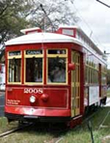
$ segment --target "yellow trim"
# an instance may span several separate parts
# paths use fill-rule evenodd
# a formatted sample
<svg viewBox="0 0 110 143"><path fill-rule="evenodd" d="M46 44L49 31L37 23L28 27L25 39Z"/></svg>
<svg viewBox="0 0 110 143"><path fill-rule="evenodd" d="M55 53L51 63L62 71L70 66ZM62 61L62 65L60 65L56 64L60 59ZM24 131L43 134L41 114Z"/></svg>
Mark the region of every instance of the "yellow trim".
<svg viewBox="0 0 110 143"><path fill-rule="evenodd" d="M19 84L19 85L23 82L8 82L8 84L15 84L15 85Z"/></svg>
<svg viewBox="0 0 110 143"><path fill-rule="evenodd" d="M107 72L102 72L104 71L100 72L105 75L107 75Z"/></svg>
<svg viewBox="0 0 110 143"><path fill-rule="evenodd" d="M48 85L48 57L46 57L46 82ZM47 49L46 53L47 55L47 51L48 51Z"/></svg>
<svg viewBox="0 0 110 143"><path fill-rule="evenodd" d="M21 55L17 56L9 56L8 59L18 59L22 57Z"/></svg>
<svg viewBox="0 0 110 143"><path fill-rule="evenodd" d="M71 56L72 62L71 60L72 64L74 62L76 66L75 70L71 72L71 80L72 78L71 85L71 114L72 118L74 116L76 116L80 114L80 54L74 51L72 51Z"/></svg>
<svg viewBox="0 0 110 143"><path fill-rule="evenodd" d="M64 54L60 55L62 54L48 54L47 57L53 57L51 58L60 57L66 57L68 56Z"/></svg>
<svg viewBox="0 0 110 143"><path fill-rule="evenodd" d="M57 83L55 82L51 83L51 82L46 84L51 85L67 85L67 82L63 83Z"/></svg>
<svg viewBox="0 0 110 143"><path fill-rule="evenodd" d="M35 58L33 57L38 58L42 58L43 56L43 54L39 55L41 54L37 55L25 55L25 58Z"/></svg>
<svg viewBox="0 0 110 143"><path fill-rule="evenodd" d="M43 85L43 82L24 82L24 84L29 85Z"/></svg>
<svg viewBox="0 0 110 143"><path fill-rule="evenodd" d="M94 70L99 71L99 69L97 68L95 68L87 64L86 63L86 67L90 68Z"/></svg>
<svg viewBox="0 0 110 143"><path fill-rule="evenodd" d="M24 56L24 60L23 58L24 62L24 83L25 85L26 77L26 73L25 75L26 71L25 73L26 69L25 66L26 68L26 62L25 55ZM23 52L25 53L25 51Z"/></svg>

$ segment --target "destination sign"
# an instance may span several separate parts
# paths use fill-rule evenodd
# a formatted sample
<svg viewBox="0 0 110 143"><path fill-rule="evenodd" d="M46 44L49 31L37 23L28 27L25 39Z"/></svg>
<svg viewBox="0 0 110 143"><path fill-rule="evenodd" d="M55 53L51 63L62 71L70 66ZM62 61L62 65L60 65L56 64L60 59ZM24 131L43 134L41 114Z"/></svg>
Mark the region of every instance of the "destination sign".
<svg viewBox="0 0 110 143"><path fill-rule="evenodd" d="M9 52L9 56L14 56L21 55L21 51L11 51L13 52Z"/></svg>
<svg viewBox="0 0 110 143"><path fill-rule="evenodd" d="M48 50L48 54L66 54L66 50L58 50L54 49L56 50Z"/></svg>
<svg viewBox="0 0 110 143"><path fill-rule="evenodd" d="M42 50L27 50L26 53L26 55L33 55L42 54Z"/></svg>

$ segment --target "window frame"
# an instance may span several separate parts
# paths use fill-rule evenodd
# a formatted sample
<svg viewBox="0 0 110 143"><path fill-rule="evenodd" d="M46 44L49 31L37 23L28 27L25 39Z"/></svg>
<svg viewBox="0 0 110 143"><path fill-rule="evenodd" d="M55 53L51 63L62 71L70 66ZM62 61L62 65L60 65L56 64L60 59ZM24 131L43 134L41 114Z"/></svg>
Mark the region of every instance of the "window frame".
<svg viewBox="0 0 110 143"><path fill-rule="evenodd" d="M10 84L21 84L22 82L22 51L20 50L16 50L18 51L9 51L7 54L7 65L8 63L7 70L7 83ZM9 82L9 60L11 60L12 59L21 59L21 67L20 74L21 78L20 76L20 82ZM16 52L19 51L20 53L20 55L9 55L10 52Z"/></svg>
<svg viewBox="0 0 110 143"><path fill-rule="evenodd" d="M43 85L44 83L44 50L42 49L28 49L24 50L24 84L31 85ZM26 82L26 59L32 59L33 58L42 58L42 82ZM34 50L32 51L36 50L34 51L42 50L42 53L40 54L33 54L27 55L26 52L28 50Z"/></svg>

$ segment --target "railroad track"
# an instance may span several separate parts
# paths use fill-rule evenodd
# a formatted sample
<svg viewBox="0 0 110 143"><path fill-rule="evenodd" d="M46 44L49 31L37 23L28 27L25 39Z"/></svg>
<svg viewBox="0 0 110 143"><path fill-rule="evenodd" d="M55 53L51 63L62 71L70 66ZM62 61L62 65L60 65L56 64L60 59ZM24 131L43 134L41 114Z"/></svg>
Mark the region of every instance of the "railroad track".
<svg viewBox="0 0 110 143"><path fill-rule="evenodd" d="M34 124L32 123L24 125L23 125L15 128L7 131L0 134L0 138L4 137L11 134L20 130L25 129L25 128L30 126Z"/></svg>
<svg viewBox="0 0 110 143"><path fill-rule="evenodd" d="M53 143L51 142L59 143L63 138L64 137L59 137L59 133L61 135L63 133L69 131L69 130L68 126L66 129L66 127L62 129L60 128L56 128L55 130L53 129L54 132L57 132L56 138L55 136L52 140L48 141L48 143ZM34 123L29 123L31 124L25 124L27 125L20 126L11 130L9 130L0 134L0 138L7 136L11 134L20 130L22 130L26 128L27 127L34 125ZM99 110L96 111L90 115L88 116L84 119L83 118L83 122L80 124L83 124L88 121L92 119L93 117L93 115L94 117L96 113L97 115L97 111ZM80 126L77 126L73 128L73 130L77 128L78 127ZM44 143L47 143L47 141L44 141ZM50 130L51 132L51 129Z"/></svg>

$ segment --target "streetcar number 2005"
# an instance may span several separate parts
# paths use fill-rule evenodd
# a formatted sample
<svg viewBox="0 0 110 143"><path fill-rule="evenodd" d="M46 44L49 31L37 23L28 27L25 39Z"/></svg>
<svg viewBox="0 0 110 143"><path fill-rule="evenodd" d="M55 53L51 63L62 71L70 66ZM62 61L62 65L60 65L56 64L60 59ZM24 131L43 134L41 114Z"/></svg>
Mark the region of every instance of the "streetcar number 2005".
<svg viewBox="0 0 110 143"><path fill-rule="evenodd" d="M31 93L35 93L42 94L43 93L43 89L33 88L25 88L24 91L24 93L28 93L26 94Z"/></svg>

